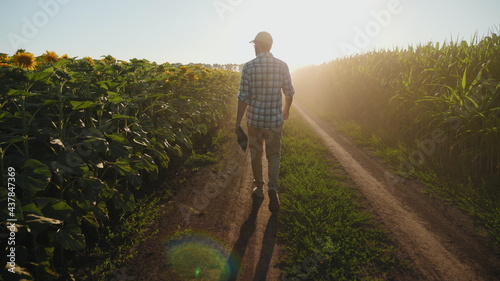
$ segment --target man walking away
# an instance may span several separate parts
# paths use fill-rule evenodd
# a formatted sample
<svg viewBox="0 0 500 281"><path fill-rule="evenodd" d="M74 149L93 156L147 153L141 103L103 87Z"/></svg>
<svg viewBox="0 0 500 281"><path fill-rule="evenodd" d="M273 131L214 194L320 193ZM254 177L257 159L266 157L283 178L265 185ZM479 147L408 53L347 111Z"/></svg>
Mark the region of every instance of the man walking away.
<svg viewBox="0 0 500 281"><path fill-rule="evenodd" d="M272 36L266 32L261 32L249 43L254 43L256 58L244 64L241 78L236 125L236 135L241 136L240 125L246 109L250 153L255 187L252 195L264 198L264 186L262 166L263 145L265 144L266 156L268 163L268 194L270 199L269 208L272 213L279 212L278 180L280 165L280 152L283 121L288 119L290 109L295 91L292 85L289 69L286 63L274 57L270 52L273 42ZM285 96L285 105L283 110L282 101L282 92Z"/></svg>

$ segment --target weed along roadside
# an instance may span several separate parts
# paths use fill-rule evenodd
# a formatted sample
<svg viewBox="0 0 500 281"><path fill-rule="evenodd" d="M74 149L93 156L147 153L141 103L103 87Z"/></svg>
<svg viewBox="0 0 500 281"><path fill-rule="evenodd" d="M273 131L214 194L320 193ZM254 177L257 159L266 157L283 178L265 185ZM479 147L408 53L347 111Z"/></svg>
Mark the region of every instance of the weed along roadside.
<svg viewBox="0 0 500 281"><path fill-rule="evenodd" d="M282 170L280 177L282 207L279 218L282 227L278 235L280 240L284 245L285 253L281 263L283 274L283 280L358 280L375 279L385 280L412 272L406 261L382 228L363 207L363 201L355 187L351 184L338 163L329 153L322 141L302 118L297 111L293 111L289 120L285 126L283 135Z"/></svg>

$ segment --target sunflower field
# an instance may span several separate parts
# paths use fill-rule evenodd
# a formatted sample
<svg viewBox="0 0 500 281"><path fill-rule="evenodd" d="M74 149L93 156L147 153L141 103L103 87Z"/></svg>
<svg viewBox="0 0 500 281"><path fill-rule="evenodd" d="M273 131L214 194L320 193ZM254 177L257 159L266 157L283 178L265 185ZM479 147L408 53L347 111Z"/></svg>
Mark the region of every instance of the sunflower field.
<svg viewBox="0 0 500 281"><path fill-rule="evenodd" d="M239 83L239 73L196 65L158 64L143 60L118 61L110 55L98 60L87 57L79 59L48 52L36 57L22 49L12 56L0 53L0 170L3 183L7 183L7 177L15 179L11 189L0 188L1 206L8 206L7 198L15 200L14 208L0 210L2 222L6 222L7 218L16 218L15 237L16 272L40 280L56 280L60 275L56 269L64 265L64 257L86 249L88 232L98 232L121 213L134 211L136 198L152 192L151 186L170 168L192 153L197 146L203 146L208 136L214 135L221 119L228 113ZM1 228L2 235L8 235L10 231L5 223ZM2 247L8 249L3 240Z"/></svg>

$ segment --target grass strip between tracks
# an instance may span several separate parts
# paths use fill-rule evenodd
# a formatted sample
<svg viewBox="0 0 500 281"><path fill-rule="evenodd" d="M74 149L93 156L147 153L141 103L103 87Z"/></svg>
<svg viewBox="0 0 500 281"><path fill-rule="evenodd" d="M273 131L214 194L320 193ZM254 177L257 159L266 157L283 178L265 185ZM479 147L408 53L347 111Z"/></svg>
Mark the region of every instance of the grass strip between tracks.
<svg viewBox="0 0 500 281"><path fill-rule="evenodd" d="M399 258L398 251L383 229L362 206L362 199L354 187L350 185L342 169L310 126L309 126L295 110L285 125L282 142L282 150L280 184L281 211L279 216L282 227L279 234L280 243L284 244L285 255L281 262L285 280L386 280L407 267L407 262Z"/></svg>

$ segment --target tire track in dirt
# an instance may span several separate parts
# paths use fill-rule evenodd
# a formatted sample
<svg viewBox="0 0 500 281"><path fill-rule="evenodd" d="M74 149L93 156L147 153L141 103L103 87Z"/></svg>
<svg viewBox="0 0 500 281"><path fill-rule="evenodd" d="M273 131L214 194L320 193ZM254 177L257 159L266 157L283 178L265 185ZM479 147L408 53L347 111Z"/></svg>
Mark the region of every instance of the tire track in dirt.
<svg viewBox="0 0 500 281"><path fill-rule="evenodd" d="M408 180L390 186L385 179L388 172L378 163L356 148L308 111L296 105L295 107L311 125L322 138L331 152L340 162L357 185L377 215L388 228L397 242L416 264L417 268L427 280L499 280L499 258L488 248L492 243L488 237L474 234L476 226L463 214L449 206L444 210L442 204L428 203L431 199L421 192L421 187L417 188L417 184ZM451 219L461 218L456 221L452 221L446 216L455 213ZM466 228L473 229L467 233ZM460 221L459 225L455 224Z"/></svg>

